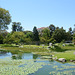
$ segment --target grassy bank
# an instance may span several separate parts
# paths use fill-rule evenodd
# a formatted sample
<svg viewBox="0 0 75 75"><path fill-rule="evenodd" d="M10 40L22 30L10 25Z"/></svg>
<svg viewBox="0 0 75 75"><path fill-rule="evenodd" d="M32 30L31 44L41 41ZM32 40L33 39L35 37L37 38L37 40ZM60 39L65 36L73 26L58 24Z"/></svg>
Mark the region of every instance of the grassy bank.
<svg viewBox="0 0 75 75"><path fill-rule="evenodd" d="M67 60L75 60L75 46L73 45L67 45L63 46L62 44L55 44L54 47L49 48L51 49L47 49L48 46L43 46L39 45L41 46L33 45L24 45L21 47L20 47L17 45L12 45L14 44L10 45L5 45L4 43L4 45L0 45L1 46L0 49L1 50L3 50L11 52L15 54L15 53L22 52L33 52L34 54L43 55L54 55L55 58L57 55L58 60L60 58L65 58Z"/></svg>
<svg viewBox="0 0 75 75"><path fill-rule="evenodd" d="M69 61L70 60L75 60L75 45L71 44L64 44L66 46L63 46L63 44L59 44L55 44L54 48L51 48L52 52L57 52L55 53L54 54L56 58L57 56L58 60L60 58L64 58Z"/></svg>
<svg viewBox="0 0 75 75"><path fill-rule="evenodd" d="M0 45L1 46L0 49L1 50L9 51L13 53L22 52L48 52L47 46L43 47L44 46L31 45L25 45L21 46L15 45Z"/></svg>
<svg viewBox="0 0 75 75"><path fill-rule="evenodd" d="M75 51L68 51L64 52L59 52L54 55L57 56L58 60L60 58L64 58L68 61L71 60L75 60Z"/></svg>

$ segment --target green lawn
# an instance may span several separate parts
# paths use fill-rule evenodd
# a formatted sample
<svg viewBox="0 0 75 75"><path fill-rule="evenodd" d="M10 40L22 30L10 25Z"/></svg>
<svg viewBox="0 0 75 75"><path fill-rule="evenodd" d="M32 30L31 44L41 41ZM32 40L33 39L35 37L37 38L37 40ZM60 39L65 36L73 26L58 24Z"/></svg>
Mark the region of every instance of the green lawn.
<svg viewBox="0 0 75 75"><path fill-rule="evenodd" d="M67 60L75 60L75 45L66 45L66 43L64 47L62 44L56 44L54 48L50 49L53 51L51 52L57 52L54 54L56 58L56 55L58 59L61 58L65 58Z"/></svg>
<svg viewBox="0 0 75 75"><path fill-rule="evenodd" d="M58 60L60 58L65 58L67 60L75 60L75 51L68 51L64 52L59 52L54 55L57 56Z"/></svg>
<svg viewBox="0 0 75 75"><path fill-rule="evenodd" d="M17 52L15 53L20 52L48 52L47 46L43 47L44 46L31 45L23 45L23 47L20 47L17 45L0 45L1 46L0 49L0 50L4 50L9 51L14 53Z"/></svg>

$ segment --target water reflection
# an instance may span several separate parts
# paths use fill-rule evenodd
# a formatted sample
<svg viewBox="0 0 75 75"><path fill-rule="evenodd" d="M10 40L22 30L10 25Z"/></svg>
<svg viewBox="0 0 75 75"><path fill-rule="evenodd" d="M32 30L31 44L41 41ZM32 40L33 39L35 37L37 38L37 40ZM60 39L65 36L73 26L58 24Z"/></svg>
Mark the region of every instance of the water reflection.
<svg viewBox="0 0 75 75"><path fill-rule="evenodd" d="M19 54L14 54L12 55L12 59L39 59L40 58L39 55L34 54L30 53L17 53Z"/></svg>
<svg viewBox="0 0 75 75"><path fill-rule="evenodd" d="M2 59L6 57L10 57L11 59L12 53L11 52L1 51L0 52L0 59Z"/></svg>
<svg viewBox="0 0 75 75"><path fill-rule="evenodd" d="M38 61L36 60L39 59L41 58L41 55L29 53L20 53L22 52L14 53L4 51L0 51L0 59L7 57L14 59L17 59L15 60L20 59L34 59L34 62ZM53 62L53 60L49 59L49 62Z"/></svg>
<svg viewBox="0 0 75 75"><path fill-rule="evenodd" d="M12 54L12 59L22 59L22 55L14 54L13 56Z"/></svg>

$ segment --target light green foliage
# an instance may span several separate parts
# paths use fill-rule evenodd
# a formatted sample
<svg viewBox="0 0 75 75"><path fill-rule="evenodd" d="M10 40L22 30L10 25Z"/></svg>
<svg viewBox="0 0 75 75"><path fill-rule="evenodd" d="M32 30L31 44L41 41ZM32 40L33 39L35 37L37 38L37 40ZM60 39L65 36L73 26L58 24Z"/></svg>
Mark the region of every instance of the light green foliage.
<svg viewBox="0 0 75 75"><path fill-rule="evenodd" d="M8 26L6 25L9 25L11 21L11 17L8 10L6 10L2 8L0 8L0 30L8 29Z"/></svg>
<svg viewBox="0 0 75 75"><path fill-rule="evenodd" d="M54 44L56 41L54 38L50 38L49 41L50 42Z"/></svg>
<svg viewBox="0 0 75 75"><path fill-rule="evenodd" d="M50 37L50 30L47 28L46 28L42 30L42 35L45 39L49 39Z"/></svg>
<svg viewBox="0 0 75 75"><path fill-rule="evenodd" d="M29 43L33 40L33 33L31 32L27 32L25 35L25 39L26 43L30 42Z"/></svg>
<svg viewBox="0 0 75 75"><path fill-rule="evenodd" d="M42 30L42 37L40 37L41 42L46 43L44 42L49 43L50 35L50 30L47 28L46 28Z"/></svg>
<svg viewBox="0 0 75 75"><path fill-rule="evenodd" d="M13 43L17 44L22 41L20 40L23 39L22 43L24 40L24 33L22 32L15 32L10 34L5 38L7 39L4 39L4 43Z"/></svg>
<svg viewBox="0 0 75 75"><path fill-rule="evenodd" d="M24 36L24 33L22 32L14 32L12 35L12 37L19 38Z"/></svg>
<svg viewBox="0 0 75 75"><path fill-rule="evenodd" d="M47 40L43 37L40 37L40 41L41 43L45 43L46 41Z"/></svg>

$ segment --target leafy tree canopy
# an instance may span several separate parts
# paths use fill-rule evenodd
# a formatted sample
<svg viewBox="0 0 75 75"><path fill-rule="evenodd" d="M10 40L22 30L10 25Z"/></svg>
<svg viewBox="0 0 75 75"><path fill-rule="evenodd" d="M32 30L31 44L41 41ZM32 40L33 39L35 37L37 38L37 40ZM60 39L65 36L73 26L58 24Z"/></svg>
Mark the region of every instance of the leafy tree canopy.
<svg viewBox="0 0 75 75"><path fill-rule="evenodd" d="M23 27L22 27L20 22L12 22L12 31L23 31Z"/></svg>
<svg viewBox="0 0 75 75"><path fill-rule="evenodd" d="M45 28L44 30L43 28L42 35L46 40L50 39L50 30L47 28Z"/></svg>
<svg viewBox="0 0 75 75"><path fill-rule="evenodd" d="M55 30L55 26L52 24L51 23L49 27L50 31L50 35L52 36L52 35Z"/></svg>
<svg viewBox="0 0 75 75"><path fill-rule="evenodd" d="M6 10L2 8L0 8L0 30L8 29L8 26L6 25L9 25L11 21L11 17L8 10Z"/></svg>
<svg viewBox="0 0 75 75"><path fill-rule="evenodd" d="M66 31L63 29L56 29L52 36L56 41L57 42L61 42L61 41L66 39Z"/></svg>

